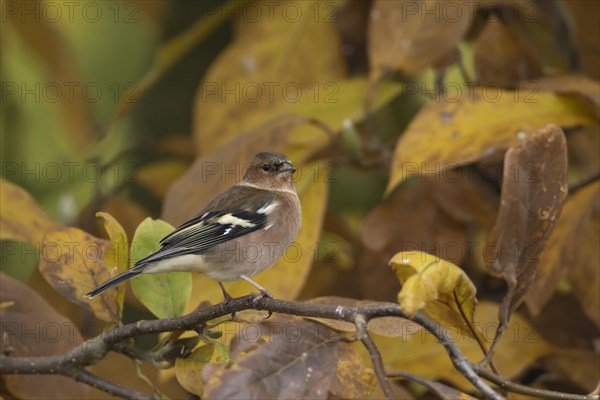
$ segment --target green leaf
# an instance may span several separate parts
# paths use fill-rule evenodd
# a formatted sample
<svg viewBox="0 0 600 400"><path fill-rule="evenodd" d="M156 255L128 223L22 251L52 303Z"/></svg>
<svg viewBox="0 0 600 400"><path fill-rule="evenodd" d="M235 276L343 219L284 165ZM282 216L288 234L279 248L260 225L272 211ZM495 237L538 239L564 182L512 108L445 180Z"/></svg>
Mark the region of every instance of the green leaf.
<svg viewBox="0 0 600 400"><path fill-rule="evenodd" d="M134 295L155 315L159 318L168 318L182 315L184 309L190 298L192 283L191 274L187 272L170 272L172 273L151 274L141 275L131 281L131 285ZM153 253L160 249L159 241L174 229L171 225L161 220L153 220L147 217L137 228L133 238L130 255L132 263Z"/></svg>

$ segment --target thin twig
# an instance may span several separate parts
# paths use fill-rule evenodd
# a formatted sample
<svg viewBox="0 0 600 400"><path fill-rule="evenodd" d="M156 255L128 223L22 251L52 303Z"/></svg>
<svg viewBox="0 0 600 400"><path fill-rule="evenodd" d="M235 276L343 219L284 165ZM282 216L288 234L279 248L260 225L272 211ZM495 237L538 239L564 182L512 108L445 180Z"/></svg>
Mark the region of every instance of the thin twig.
<svg viewBox="0 0 600 400"><path fill-rule="evenodd" d="M70 377L76 381L84 383L104 392L111 394L111 395L123 398L137 400L152 400L152 397L140 392L106 380L84 369L81 369L63 374Z"/></svg>
<svg viewBox="0 0 600 400"><path fill-rule="evenodd" d="M562 400L566 399L575 400L596 400L592 396L572 394L539 389L533 388L515 383L507 380L480 366L472 363L472 367L478 375L495 384L499 387L507 391L514 393L526 395L538 398L551 399L557 399Z"/></svg>
<svg viewBox="0 0 600 400"><path fill-rule="evenodd" d="M380 352L369 334L367 328L367 322L363 315L358 314L355 319L355 323L357 331L357 337L364 345L368 352L376 375L383 392L387 399L393 399L393 393L389 382L386 376Z"/></svg>

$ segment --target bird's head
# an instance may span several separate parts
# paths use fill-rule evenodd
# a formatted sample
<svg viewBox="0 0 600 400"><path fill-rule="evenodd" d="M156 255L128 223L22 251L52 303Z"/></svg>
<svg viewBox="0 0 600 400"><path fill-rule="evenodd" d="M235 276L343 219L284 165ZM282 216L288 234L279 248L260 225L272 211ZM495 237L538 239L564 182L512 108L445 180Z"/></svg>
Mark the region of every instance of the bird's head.
<svg viewBox="0 0 600 400"><path fill-rule="evenodd" d="M244 176L244 181L248 182L261 188L279 190L294 190L293 175L296 171L296 169L287 157L278 153L264 152L256 155L248 167Z"/></svg>

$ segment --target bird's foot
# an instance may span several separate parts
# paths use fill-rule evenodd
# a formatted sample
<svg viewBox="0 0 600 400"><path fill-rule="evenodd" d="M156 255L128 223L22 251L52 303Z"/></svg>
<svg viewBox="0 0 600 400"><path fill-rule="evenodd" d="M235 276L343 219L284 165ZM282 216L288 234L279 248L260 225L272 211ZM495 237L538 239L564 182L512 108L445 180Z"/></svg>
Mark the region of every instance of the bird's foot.
<svg viewBox="0 0 600 400"><path fill-rule="evenodd" d="M225 306L228 306L229 304L233 299L233 297L225 290L224 285L220 282L218 282L219 285L223 293ZM237 312L232 312L231 317L233 319L235 319L236 313Z"/></svg>

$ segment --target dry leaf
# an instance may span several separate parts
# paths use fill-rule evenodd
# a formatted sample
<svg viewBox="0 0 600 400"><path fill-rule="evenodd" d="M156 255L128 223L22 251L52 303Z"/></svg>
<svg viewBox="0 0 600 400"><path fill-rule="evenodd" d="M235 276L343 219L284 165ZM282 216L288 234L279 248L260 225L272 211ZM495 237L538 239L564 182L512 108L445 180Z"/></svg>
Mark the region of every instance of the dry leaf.
<svg viewBox="0 0 600 400"><path fill-rule="evenodd" d="M213 399L256 398L299 398L326 399L330 388L335 378L339 347L335 332L320 324L306 320L287 318L278 318L274 320L269 320L260 325L269 329L269 339L267 343L261 344L243 334L236 336L242 340L243 349L236 354L231 353L232 361L214 374L206 384L205 397ZM252 346L257 348L252 351Z"/></svg>
<svg viewBox="0 0 600 400"><path fill-rule="evenodd" d="M112 276L111 275L103 260L105 254L109 249L110 245L108 241L96 238L76 228L64 228L47 233L42 243L39 270L51 286L70 301L82 306L92 313L99 319L107 322L118 323L120 319L119 315L118 294L116 290L105 291L92 300L84 297L85 294Z"/></svg>
<svg viewBox="0 0 600 400"><path fill-rule="evenodd" d="M60 314L37 293L29 287L0 272L0 285L3 289L0 293L0 303L13 302L12 306L0 309L0 316L2 320L2 335L3 339L0 343L2 353L9 352L11 357L27 357L61 355L82 343L83 339L76 325ZM55 399L81 399L88 398L90 391L90 387L82 383L78 383L69 378L60 376L20 375L2 375L5 387L14 397L28 399L34 398Z"/></svg>
<svg viewBox="0 0 600 400"><path fill-rule="evenodd" d="M598 260L600 260L600 248L598 244L600 241L600 225L597 214L585 228L582 235L582 239L576 254L577 258L573 263L575 267L571 268L568 272L568 276L572 286L574 294L579 301L583 310L588 317L600 328L600 291L597 290L600 285L600 270L598 267Z"/></svg>
<svg viewBox="0 0 600 400"><path fill-rule="evenodd" d="M370 16L368 39L368 48L372 79L376 79L383 71L397 69L409 75L419 73L427 67L439 61L453 51L470 26L473 17L472 12L473 8L462 2L453 2L451 7L447 7L444 1L421 0L417 1L401 1L379 0L374 3Z"/></svg>
<svg viewBox="0 0 600 400"><path fill-rule="evenodd" d="M551 91L559 93L576 94L580 95L589 101L592 105L592 109L596 111L596 116L600 117L600 83L585 76L579 75L562 75L560 76L555 76L538 79L530 83L524 83L524 85L528 85L533 84L538 90L547 91Z"/></svg>
<svg viewBox="0 0 600 400"><path fill-rule="evenodd" d="M240 133L256 127L277 116L273 111L280 103L295 103L303 93L317 97L316 102L325 102L336 86L331 84L345 77L345 65L335 24L328 22L323 18L315 18L309 7L315 7L311 2L295 2L300 17L293 21L288 18L283 4L277 3L269 4L259 2L253 4L260 9L260 18L251 21L244 18L236 26L236 36L234 40L210 67L196 95L194 117L194 136L196 140L198 153L206 155L235 138Z"/></svg>
<svg viewBox="0 0 600 400"><path fill-rule="evenodd" d="M5 240L13 240L26 242L34 244L39 244L46 233L54 229L58 229L61 225L51 220L36 202L30 194L20 187L3 179L0 182L0 239Z"/></svg>
<svg viewBox="0 0 600 400"><path fill-rule="evenodd" d="M397 338L374 337L382 355L384 363L395 369L400 369L427 378L448 380L463 390L472 390L472 386L459 371L454 368L443 346L429 333L425 330L421 330L400 343ZM529 322L516 313L511 320L507 332L499 342L494 360L495 365L505 378L510 379L524 370L532 363L541 356L551 352L552 348L542 337ZM484 335L488 340L492 340L498 324L497 320L498 308L497 304L486 302L480 302L474 315L475 325ZM481 359L481 349L472 336L451 331L447 333L457 344L471 362Z"/></svg>
<svg viewBox="0 0 600 400"><path fill-rule="evenodd" d="M489 271L505 278L508 288L499 313L500 324L498 332L501 333L507 325L510 315L524 299L537 268L540 255L560 215L567 196L567 157L566 142L563 131L555 125L548 125L534 133L519 146L510 148L505 155L501 201L501 205L495 225L489 235L484 252L484 257Z"/></svg>
<svg viewBox="0 0 600 400"><path fill-rule="evenodd" d="M600 183L596 182L572 195L566 202L555 228L548 239L547 245L541 255L540 262L525 301L530 312L534 315L539 314L542 309L554 293L556 287L566 271L574 275L579 274L583 271L588 269L585 265L597 263L599 259L593 260L580 257L579 249L587 240L584 236L589 232L586 227L590 220L593 209L599 198ZM585 281L587 287L591 286L590 276L586 276ZM587 292L589 289L581 287L580 289ZM575 293L581 293L578 289Z"/></svg>
<svg viewBox="0 0 600 400"><path fill-rule="evenodd" d="M561 126L569 126L594 123L596 119L587 102L578 97L533 91L505 91L488 87L465 88L458 100L453 102L449 101L432 102L424 106L410 124L395 147L390 179L387 189L388 194L400 183L411 175L439 174L461 165L475 161L518 144L537 129L550 121Z"/></svg>
<svg viewBox="0 0 600 400"><path fill-rule="evenodd" d="M503 88L513 88L518 82L537 78L542 76L542 66L527 38L513 25L506 25L496 18L492 16L486 23L475 44L475 57L474 61L477 78L477 82L482 85L490 84L499 86Z"/></svg>

